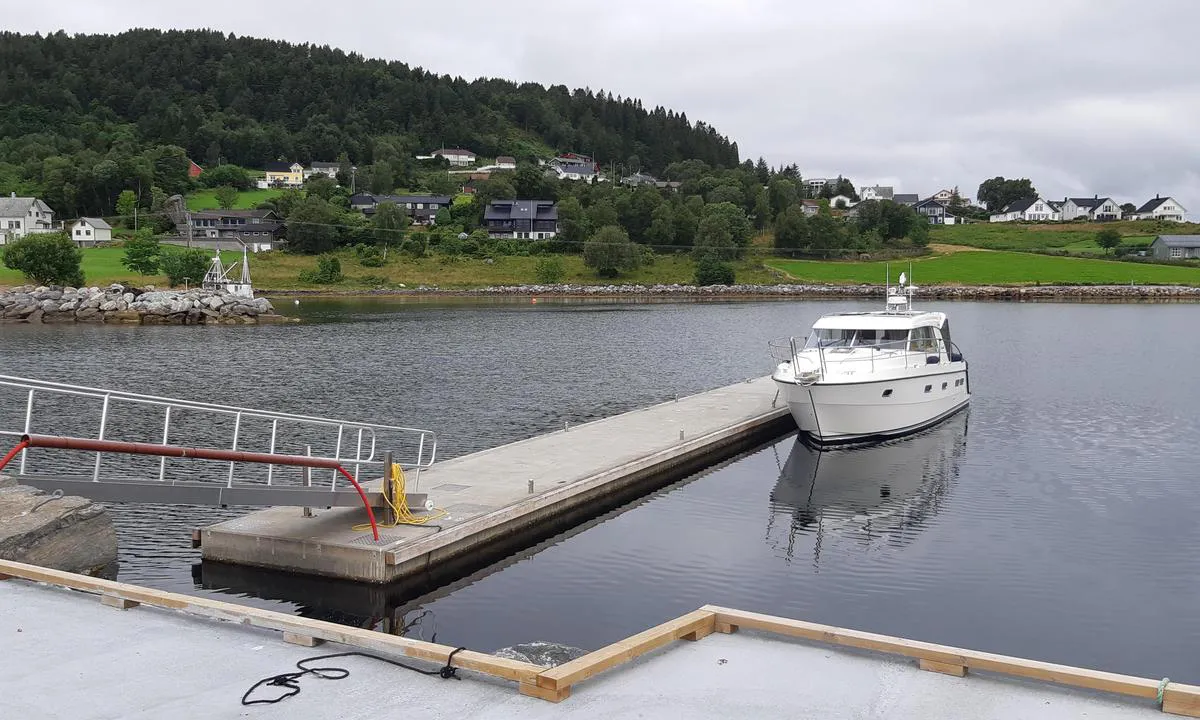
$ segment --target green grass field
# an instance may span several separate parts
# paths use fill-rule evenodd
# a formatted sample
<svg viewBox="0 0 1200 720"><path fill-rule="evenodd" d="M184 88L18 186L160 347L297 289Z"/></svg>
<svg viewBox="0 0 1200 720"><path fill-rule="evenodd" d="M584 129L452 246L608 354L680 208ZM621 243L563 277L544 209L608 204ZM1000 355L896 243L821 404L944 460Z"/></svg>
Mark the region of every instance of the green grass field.
<svg viewBox="0 0 1200 720"><path fill-rule="evenodd" d="M357 290L381 287L435 285L446 288L464 288L514 284L533 284L537 282L536 267L539 257L500 256L490 263L474 258L448 259L438 256L417 259L394 255L383 268L363 267L351 250L338 253L346 280L333 285L306 284L299 280L300 271L316 268L316 257L278 252L250 255L251 276L255 287L277 290L302 289ZM654 264L612 280L601 279L584 267L580 255L560 256L564 272L562 282L581 284L620 284L691 283L696 266L688 255L658 256ZM166 276L140 276L121 265L124 249L117 247L83 249L83 268L87 285L106 285L117 281L124 284L166 286ZM778 280L777 274L756 262L735 263L737 282L770 283ZM21 274L0 265L0 287L21 285L27 283ZM240 260L240 253L226 253L221 254L226 263Z"/></svg>
<svg viewBox="0 0 1200 720"><path fill-rule="evenodd" d="M1144 284L1172 284L1200 286L1200 268L1159 265L1081 258L1058 257L1016 252L965 251L916 259L912 261L912 278L915 285L1051 285ZM886 270L884 262L835 262L774 260L767 263L802 281L835 284L871 283L882 284ZM908 269L908 261L891 263L892 277Z"/></svg>
<svg viewBox="0 0 1200 720"><path fill-rule="evenodd" d="M166 287L167 283L166 277L161 275L142 276L125 268L121 263L124 253L123 248L116 247L84 248L82 266L87 286L99 286L108 285L117 282L139 286L152 285L159 287ZM27 282L21 274L0 264L0 287L21 285ZM227 262L234 262L240 259L240 253L222 252L222 258Z"/></svg>
<svg viewBox="0 0 1200 720"><path fill-rule="evenodd" d="M1181 224L1149 221L1124 221L1099 224L1095 223L1030 225L1011 223L976 223L963 225L935 226L930 229L930 242L935 243L966 246L997 250L1024 250L1065 249L1073 251L1102 252L1095 240L1096 233L1103 228L1113 228L1122 234L1124 243L1149 244L1157 234L1187 234L1200 233L1200 224L1186 223Z"/></svg>
<svg viewBox="0 0 1200 720"><path fill-rule="evenodd" d="M965 251L913 259L913 281L919 285L1014 285L1175 284L1200 286L1200 267L1169 266L1080 258L1068 258L1007 251ZM433 285L448 289L537 283L537 257L496 257L492 263L473 258L450 259L439 256L416 259L394 255L383 268L363 267L350 250L338 253L346 280L333 285L306 284L299 280L300 271L316 267L316 257L275 252L249 256L252 278L257 288L281 291L300 289L356 290ZM773 284L791 276L798 281L834 284L882 283L885 276L885 262L769 260L765 263L749 260L734 264L738 283ZM653 264L611 280L598 278L577 255L559 255L564 271L562 282L577 284L691 284L696 266L688 255L659 255ZM87 285L105 285L115 282L166 287L164 276L139 276L120 265L124 250L118 247L85 249L83 267ZM21 274L0 266L0 287L25 284ZM908 261L891 262L892 277L908 267ZM226 262L237 262L240 253L222 253Z"/></svg>
<svg viewBox="0 0 1200 720"><path fill-rule="evenodd" d="M263 190L257 189L239 192L234 209L251 209L263 202L277 197L282 193L281 189L272 188ZM218 209L219 205L215 197L215 189L205 189L188 196L186 201L188 209L193 211L214 209Z"/></svg>

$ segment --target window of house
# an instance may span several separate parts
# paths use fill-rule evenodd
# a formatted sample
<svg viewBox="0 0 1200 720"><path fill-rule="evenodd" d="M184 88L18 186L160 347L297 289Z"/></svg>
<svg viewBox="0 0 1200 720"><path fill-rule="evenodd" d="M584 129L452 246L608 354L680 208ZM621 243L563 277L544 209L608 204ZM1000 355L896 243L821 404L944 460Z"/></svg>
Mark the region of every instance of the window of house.
<svg viewBox="0 0 1200 720"><path fill-rule="evenodd" d="M1183 256L1183 248L1171 248L1170 253L1170 257L1174 258L1178 258Z"/></svg>
<svg viewBox="0 0 1200 720"><path fill-rule="evenodd" d="M75 231L75 235L78 236L79 236L83 233L82 232L81 230L77 228Z"/></svg>

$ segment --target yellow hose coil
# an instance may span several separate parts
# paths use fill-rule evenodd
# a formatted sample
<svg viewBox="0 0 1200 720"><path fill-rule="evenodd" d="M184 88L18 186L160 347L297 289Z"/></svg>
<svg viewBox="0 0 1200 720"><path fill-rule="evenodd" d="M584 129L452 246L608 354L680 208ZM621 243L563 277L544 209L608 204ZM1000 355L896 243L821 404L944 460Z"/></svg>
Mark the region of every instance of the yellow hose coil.
<svg viewBox="0 0 1200 720"><path fill-rule="evenodd" d="M392 511L395 521L391 523L377 523L379 527L389 528L404 525L424 525L447 516L445 509L435 508L427 515L415 515L408 506L405 489L405 477L401 465L393 463L392 468L392 500L388 499L385 493L385 501ZM352 530L359 531L370 530L370 523L354 525Z"/></svg>

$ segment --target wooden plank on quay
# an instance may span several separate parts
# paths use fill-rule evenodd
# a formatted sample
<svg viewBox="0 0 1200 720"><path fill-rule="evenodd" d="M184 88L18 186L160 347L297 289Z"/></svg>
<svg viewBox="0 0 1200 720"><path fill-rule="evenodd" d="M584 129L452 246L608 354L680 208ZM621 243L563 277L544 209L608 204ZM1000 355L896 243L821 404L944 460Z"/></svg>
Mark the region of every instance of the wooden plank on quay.
<svg viewBox="0 0 1200 720"><path fill-rule="evenodd" d="M697 610L553 668L543 672L538 676L537 683L541 687L556 690L562 690L590 677L630 661L642 655L693 633L702 632L706 634L714 628L715 614L705 610Z"/></svg>
<svg viewBox="0 0 1200 720"><path fill-rule="evenodd" d="M147 588L0 559L0 572L28 580L74 589L152 606L175 610L197 616L229 621L296 634L364 649L387 653L395 653L435 663L444 663L455 648L443 645L247 606L238 605L208 598L190 596ZM471 650L462 650L453 657L455 667L522 683L536 683L538 674L547 668L529 663L502 658Z"/></svg>
<svg viewBox="0 0 1200 720"><path fill-rule="evenodd" d="M957 677L964 677L967 672L967 668L961 665L943 663L931 660L923 659L919 659L919 667L923 670L945 674Z"/></svg>
<svg viewBox="0 0 1200 720"><path fill-rule="evenodd" d="M1151 679L970 650L796 620L787 619L715 606L704 606L703 610L715 613L717 624L723 623L831 644L905 656L935 663L979 670L1136 697L1156 699L1160 681ZM1164 694L1164 711L1200 718L1200 686L1171 683Z"/></svg>

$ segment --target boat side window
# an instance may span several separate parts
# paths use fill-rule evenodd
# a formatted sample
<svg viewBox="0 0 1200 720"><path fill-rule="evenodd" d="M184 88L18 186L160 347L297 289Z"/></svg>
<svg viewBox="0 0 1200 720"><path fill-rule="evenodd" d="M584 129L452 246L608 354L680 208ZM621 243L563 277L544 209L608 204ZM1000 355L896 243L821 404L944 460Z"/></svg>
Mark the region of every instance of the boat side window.
<svg viewBox="0 0 1200 720"><path fill-rule="evenodd" d="M909 351L916 352L938 352L938 347L933 328L928 326L915 328L910 332L909 339Z"/></svg>

